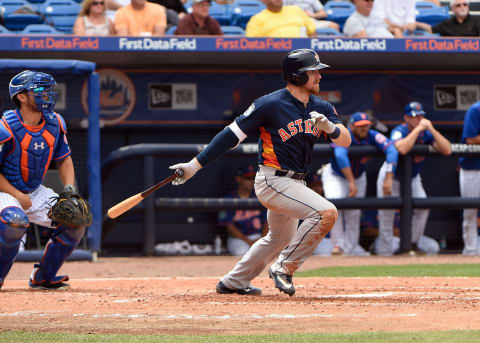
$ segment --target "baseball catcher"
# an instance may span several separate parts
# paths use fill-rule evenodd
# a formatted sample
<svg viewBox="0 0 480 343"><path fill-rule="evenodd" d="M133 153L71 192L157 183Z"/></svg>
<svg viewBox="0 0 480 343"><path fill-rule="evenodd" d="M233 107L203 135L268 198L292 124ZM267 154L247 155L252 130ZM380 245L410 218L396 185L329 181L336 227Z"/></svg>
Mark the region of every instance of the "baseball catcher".
<svg viewBox="0 0 480 343"><path fill-rule="evenodd" d="M12 78L9 85L9 93L16 109L4 111L0 124L0 289L16 258L23 237L32 222L52 229L50 238L40 262L35 264L29 280L29 288L36 290L61 290L71 287L65 282L69 279L67 275L56 275L62 265L78 245L92 219L90 208L87 202L77 195L74 188L75 176L74 166L67 138L67 128L63 117L53 110L56 102L55 79L49 74L29 70L25 70ZM56 162L59 177L65 190L59 195L42 183L51 162ZM52 207L52 199L56 199L55 203Z"/></svg>

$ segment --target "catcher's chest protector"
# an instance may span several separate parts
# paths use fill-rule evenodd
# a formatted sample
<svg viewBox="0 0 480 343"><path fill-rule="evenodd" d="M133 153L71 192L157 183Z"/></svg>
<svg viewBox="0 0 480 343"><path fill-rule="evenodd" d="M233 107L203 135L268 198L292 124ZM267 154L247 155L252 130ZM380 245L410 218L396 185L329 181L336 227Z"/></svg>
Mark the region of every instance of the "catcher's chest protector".
<svg viewBox="0 0 480 343"><path fill-rule="evenodd" d="M5 161L1 168L1 172L14 187L22 191L29 192L35 189L42 183L47 170L52 158L60 130L60 125L56 114L52 113L45 116L45 120L39 125L35 127L28 127L23 124L17 111L9 111L4 114L2 119L3 125L10 129L13 135L14 145L13 151L6 156Z"/></svg>

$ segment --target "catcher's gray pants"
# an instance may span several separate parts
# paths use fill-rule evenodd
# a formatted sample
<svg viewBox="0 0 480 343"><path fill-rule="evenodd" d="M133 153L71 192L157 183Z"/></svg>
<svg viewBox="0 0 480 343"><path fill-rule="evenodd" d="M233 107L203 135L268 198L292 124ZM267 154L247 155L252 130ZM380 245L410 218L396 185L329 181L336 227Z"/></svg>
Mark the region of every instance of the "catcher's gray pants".
<svg viewBox="0 0 480 343"><path fill-rule="evenodd" d="M378 255L389 256L393 255L393 230L395 211L393 210L378 210L379 232L378 249L376 252ZM413 212L411 227L412 233L412 242L418 244L420 238L424 233L429 214L429 209L415 209ZM412 197L421 198L426 198L426 193L423 187L420 174L418 174L412 178ZM384 163L380 169L377 181L377 194L379 198L385 197L383 193L383 185L386 174L386 163ZM400 195L400 183L398 180L394 179L392 183L392 196L395 197Z"/></svg>
<svg viewBox="0 0 480 343"><path fill-rule="evenodd" d="M463 255L480 255L480 250L477 250L478 246L477 242L478 238L477 229L477 217L478 209L463 209L463 214L462 231L464 244ZM462 168L459 175L460 189L460 193L462 197L480 197L480 185L479 181L480 175L480 170L466 170Z"/></svg>
<svg viewBox="0 0 480 343"><path fill-rule="evenodd" d="M255 192L260 202L268 209L267 216L269 227L268 234L253 244L249 250L230 272L221 279L226 287L233 289L241 289L249 286L251 280L258 276L273 259L278 258L271 267L272 270L279 271L292 275L313 252L319 243L333 226L337 216L337 212L335 206L317 193L306 186L304 182L287 177L274 176L275 169L261 165L255 180ZM298 227L299 219L303 220L302 224Z"/></svg>

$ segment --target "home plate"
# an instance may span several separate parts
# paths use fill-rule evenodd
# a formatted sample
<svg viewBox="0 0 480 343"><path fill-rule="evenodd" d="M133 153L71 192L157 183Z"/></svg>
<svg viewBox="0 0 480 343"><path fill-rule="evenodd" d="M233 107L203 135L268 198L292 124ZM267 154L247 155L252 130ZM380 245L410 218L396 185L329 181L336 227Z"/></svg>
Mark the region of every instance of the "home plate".
<svg viewBox="0 0 480 343"><path fill-rule="evenodd" d="M393 292L384 292L382 293L375 293L359 294L355 294L335 295L328 295L318 296L315 298L377 298L386 297L390 296L394 294Z"/></svg>

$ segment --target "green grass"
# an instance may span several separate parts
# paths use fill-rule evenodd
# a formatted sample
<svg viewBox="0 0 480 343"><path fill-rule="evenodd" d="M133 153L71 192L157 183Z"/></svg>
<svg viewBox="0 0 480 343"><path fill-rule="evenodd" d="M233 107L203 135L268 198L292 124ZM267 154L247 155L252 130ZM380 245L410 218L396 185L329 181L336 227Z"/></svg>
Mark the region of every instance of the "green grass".
<svg viewBox="0 0 480 343"><path fill-rule="evenodd" d="M169 343L200 342L205 343L213 342L218 343L232 343L236 342L249 343L267 343L284 342L307 343L321 342L324 343L346 343L357 342L380 343L412 343L416 342L427 343L476 343L480 341L480 331L444 331L440 332L405 332L389 333L385 332L367 333L333 334L295 334L261 335L238 335L186 336L143 336L121 335L64 334L21 332L8 332L0 333L0 342L5 343L31 342L40 343L78 343L76 342L89 343L95 342L116 343L156 342Z"/></svg>
<svg viewBox="0 0 480 343"><path fill-rule="evenodd" d="M407 265L379 265L338 267L329 267L299 272L294 275L297 277L377 277L381 276L422 277L426 276L437 277L480 277L480 264L411 264Z"/></svg>

